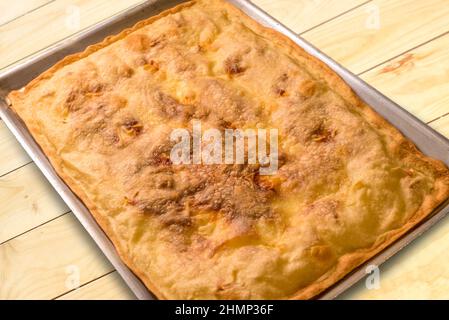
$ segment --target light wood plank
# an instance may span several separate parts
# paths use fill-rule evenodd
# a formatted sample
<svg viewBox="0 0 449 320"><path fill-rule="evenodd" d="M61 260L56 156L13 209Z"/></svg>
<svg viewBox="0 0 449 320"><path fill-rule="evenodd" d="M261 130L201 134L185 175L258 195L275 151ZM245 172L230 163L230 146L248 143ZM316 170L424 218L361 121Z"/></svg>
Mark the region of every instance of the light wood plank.
<svg viewBox="0 0 449 320"><path fill-rule="evenodd" d="M58 0L36 11L32 12L1 27L0 28L0 50L1 54L0 69L5 67L46 47L93 24L111 16L125 9L143 1L144 0Z"/></svg>
<svg viewBox="0 0 449 320"><path fill-rule="evenodd" d="M252 2L277 19L292 30L298 33L304 32L312 28L362 4L367 2L367 0L346 0L342 1L328 0L303 0L299 1L285 0L279 0L275 1L271 0L252 0Z"/></svg>
<svg viewBox="0 0 449 320"><path fill-rule="evenodd" d="M395 101L424 122L428 122L441 116L449 112L449 73L449 34L426 44L372 70L366 73L361 76L364 80Z"/></svg>
<svg viewBox="0 0 449 320"><path fill-rule="evenodd" d="M0 120L0 176L1 176L25 164L30 162L31 160L12 134L7 128L4 122Z"/></svg>
<svg viewBox="0 0 449 320"><path fill-rule="evenodd" d="M13 237L69 211L68 208L59 196L50 185L34 164L30 164L0 178L0 243L1 243Z"/></svg>
<svg viewBox="0 0 449 320"><path fill-rule="evenodd" d="M0 298L5 299L49 299L60 295L72 289L112 271L113 269L93 241L83 229L71 213L66 215L3 244L0 247L0 278Z"/></svg>
<svg viewBox="0 0 449 320"><path fill-rule="evenodd" d="M115 270L114 272L106 275L94 281L64 295L58 298L60 300L131 300L136 299L134 295L127 286L123 280Z"/></svg>
<svg viewBox="0 0 449 320"><path fill-rule="evenodd" d="M404 0L375 0L304 34L303 37L355 73L359 73L417 46L449 30L449 6L446 0L430 0L426 1ZM376 28L376 12L379 12L379 29Z"/></svg>
<svg viewBox="0 0 449 320"><path fill-rule="evenodd" d="M54 0L30 0L22 1L24 0L16 1L0 0L0 13L1 11L0 20L0 25L3 25L13 20L18 17L23 15L27 13L53 1Z"/></svg>

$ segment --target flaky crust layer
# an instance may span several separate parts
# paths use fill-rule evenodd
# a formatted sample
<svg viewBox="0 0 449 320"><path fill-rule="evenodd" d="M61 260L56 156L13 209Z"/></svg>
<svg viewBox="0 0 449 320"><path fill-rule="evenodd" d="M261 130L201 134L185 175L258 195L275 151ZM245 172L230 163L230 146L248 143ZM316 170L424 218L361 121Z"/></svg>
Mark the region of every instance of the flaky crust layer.
<svg viewBox="0 0 449 320"><path fill-rule="evenodd" d="M192 1L164 12L61 61L27 85L24 91L14 91L9 96L13 109L22 119L60 176L85 204L116 247L121 258L157 297L163 299L287 299L310 299L325 290L359 265L384 249L428 216L449 194L449 176L447 168L439 161L423 156L412 143L359 99L337 74L286 37L255 22L233 6L222 1ZM205 166L176 168L167 160L168 136L171 128L189 127L192 119L199 119L211 127L252 128L258 126L279 128L281 160L278 176L260 177L252 166Z"/></svg>

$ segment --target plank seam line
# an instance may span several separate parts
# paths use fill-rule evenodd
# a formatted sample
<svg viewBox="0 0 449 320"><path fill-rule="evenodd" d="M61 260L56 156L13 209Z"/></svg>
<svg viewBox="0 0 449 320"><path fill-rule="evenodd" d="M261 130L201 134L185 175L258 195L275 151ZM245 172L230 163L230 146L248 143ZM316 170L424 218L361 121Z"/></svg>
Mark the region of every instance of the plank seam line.
<svg viewBox="0 0 449 320"><path fill-rule="evenodd" d="M55 220L60 218L65 215L71 212L70 210L61 214L35 226L10 238L0 243L0 247L6 243L15 239L25 234L43 226Z"/></svg>
<svg viewBox="0 0 449 320"><path fill-rule="evenodd" d="M34 162L32 161L30 161L26 163L19 166L0 175L0 178L2 178L22 168Z"/></svg>
<svg viewBox="0 0 449 320"><path fill-rule="evenodd" d="M449 115L449 112L448 112L444 114L426 123L429 124L430 124L445 117Z"/></svg>
<svg viewBox="0 0 449 320"><path fill-rule="evenodd" d="M15 21L18 19L23 17L35 11L56 1L57 0L51 0L41 5L26 12L16 17L1 24L0 23L0 28L5 26L6 25Z"/></svg>
<svg viewBox="0 0 449 320"><path fill-rule="evenodd" d="M371 2L372 2L372 0L368 0L360 4L341 13L322 22L299 33L296 33L300 36L301 36L306 33L327 23L340 17L346 14L363 6Z"/></svg>
<svg viewBox="0 0 449 320"><path fill-rule="evenodd" d="M113 273L117 271L114 269L100 276L90 280L82 284L78 287L65 292L51 299L54 300L58 299L66 295L82 288L95 281L99 280L104 277Z"/></svg>

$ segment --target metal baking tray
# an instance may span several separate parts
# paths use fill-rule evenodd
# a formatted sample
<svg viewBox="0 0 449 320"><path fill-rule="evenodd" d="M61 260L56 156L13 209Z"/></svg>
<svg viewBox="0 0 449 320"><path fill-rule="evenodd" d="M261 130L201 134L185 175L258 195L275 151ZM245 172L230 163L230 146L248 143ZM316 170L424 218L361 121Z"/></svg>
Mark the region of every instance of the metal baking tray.
<svg viewBox="0 0 449 320"><path fill-rule="evenodd" d="M139 299L155 299L141 282L124 264L118 256L113 245L98 225L82 202L59 177L40 148L31 136L22 121L8 108L5 98L8 92L22 87L62 58L69 54L81 51L89 45L103 40L106 36L117 33L141 20L157 14L162 11L184 1L178 0L154 0L143 2L74 35L44 50L27 60L6 69L0 75L0 116L17 139L55 189L67 204L130 288ZM290 38L309 53L321 60L341 76L353 89L360 97L416 144L421 151L430 156L442 160L449 166L449 144L448 140L340 65L266 13L250 2L243 0L228 0L257 21L282 33ZM435 210L431 217L369 261L365 263L318 297L320 299L333 299L357 282L365 276L365 268L370 265L380 265L444 217L449 211L449 200Z"/></svg>

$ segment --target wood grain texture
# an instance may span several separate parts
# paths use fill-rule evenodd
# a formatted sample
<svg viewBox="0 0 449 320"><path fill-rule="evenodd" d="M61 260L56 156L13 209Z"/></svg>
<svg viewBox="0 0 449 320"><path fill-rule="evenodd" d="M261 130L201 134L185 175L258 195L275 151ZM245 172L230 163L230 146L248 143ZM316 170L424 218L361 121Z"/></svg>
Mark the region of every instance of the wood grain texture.
<svg viewBox="0 0 449 320"><path fill-rule="evenodd" d="M142 0L58 0L9 23L0 28L0 50L2 59L0 59L0 69L5 67L40 50L77 32L134 5L142 2ZM33 42L28 40L33 38Z"/></svg>
<svg viewBox="0 0 449 320"><path fill-rule="evenodd" d="M16 1L0 0L0 26L12 21L18 17L22 16L47 4L55 0L22 0Z"/></svg>
<svg viewBox="0 0 449 320"><path fill-rule="evenodd" d="M4 122L0 120L0 177L9 172L25 164L30 162L31 160L12 134L7 128Z"/></svg>
<svg viewBox="0 0 449 320"><path fill-rule="evenodd" d="M42 174L34 164L30 164L0 178L0 197L1 201L0 212L0 243L5 241L60 215L69 211L69 209L50 185Z"/></svg>
<svg viewBox="0 0 449 320"><path fill-rule="evenodd" d="M144 0L59 0L49 4L37 11L31 13L4 26L0 27L0 51L2 55L0 62L0 69L10 65L37 52L42 49L80 30L96 23L126 8L139 3ZM278 18L298 32L302 32L318 24L326 21L356 6L366 2L366 0L346 0L342 1L320 0L301 0L297 1L287 0L278 1L266 0L254 0L255 3ZM74 22L78 11L80 19L78 27ZM31 38L35 39L32 41L26 41ZM39 19L45 15L46 19Z"/></svg>
<svg viewBox="0 0 449 320"><path fill-rule="evenodd" d="M62 296L57 299L61 300L129 300L136 299L134 295L130 290L116 271L115 271L81 287Z"/></svg>
<svg viewBox="0 0 449 320"><path fill-rule="evenodd" d="M302 33L354 8L369 1L365 0L345 0L341 1L329 0L304 0L300 1L284 0L279 0L275 1L271 0L252 0L252 2L274 17L281 19L282 23L297 33Z"/></svg>
<svg viewBox="0 0 449 320"><path fill-rule="evenodd" d="M437 36L449 31L449 6L446 0L429 0L425 1L407 0L375 0L302 35L306 39L356 74L368 69L417 46Z"/></svg>
<svg viewBox="0 0 449 320"><path fill-rule="evenodd" d="M362 75L364 79L426 122L435 119L449 112L447 100L448 68L448 36L430 42L391 61L385 62L399 54L427 42L447 30L448 9L447 0L415 1L410 0L372 1L352 10L356 6L366 2L353 0L336 1L324 0L252 0L298 33L322 23L304 36L352 70L374 69ZM58 296L62 299L127 299L133 297L116 273L110 273L112 268L74 218L67 214L40 226L67 209L45 180L33 165L27 165L0 178L0 242L39 226L23 235L0 245L0 277L7 282L0 281L0 298L53 298ZM88 26L140 1L111 0L58 0L0 28L0 68L29 55L75 32L65 26L73 3L79 7L81 15L80 28ZM440 248L447 249L449 242L447 228L438 226L437 236L423 244L414 245L383 267L381 289L375 292L365 290L363 284L347 294L344 298L411 297L446 297L449 291L448 272L444 269L448 262ZM0 122L0 175L27 163L28 158ZM71 291L66 285L69 269L78 265L82 273L79 289ZM373 2L381 9L381 29L374 30L363 27L373 11ZM449 137L449 115L430 124ZM417 267L435 271L439 276L434 277L413 271ZM328 22L324 22L349 10L350 11ZM33 210L33 202L38 204L37 210ZM408 271L402 277L400 269ZM424 255L423 250L431 252Z"/></svg>
<svg viewBox="0 0 449 320"><path fill-rule="evenodd" d="M445 35L380 66L360 76L364 80L392 99L404 108L425 122L429 122L441 116L449 111L449 34Z"/></svg>
<svg viewBox="0 0 449 320"><path fill-rule="evenodd" d="M444 116L431 123L430 122L430 126L442 134L449 139L449 110L446 110L447 112L448 113Z"/></svg>
<svg viewBox="0 0 449 320"><path fill-rule="evenodd" d="M5 299L51 299L96 278L114 270L76 219L72 214L67 214L46 224L14 239L0 245L0 274L2 280L0 284L0 298Z"/></svg>

